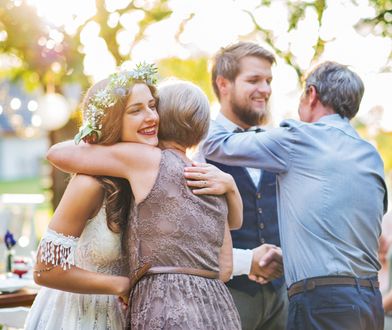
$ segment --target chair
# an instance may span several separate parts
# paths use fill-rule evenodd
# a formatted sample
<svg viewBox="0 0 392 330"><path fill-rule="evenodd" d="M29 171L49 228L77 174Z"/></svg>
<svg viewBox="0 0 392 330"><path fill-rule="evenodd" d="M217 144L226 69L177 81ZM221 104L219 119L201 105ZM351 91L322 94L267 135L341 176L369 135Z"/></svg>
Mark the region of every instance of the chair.
<svg viewBox="0 0 392 330"><path fill-rule="evenodd" d="M19 329L23 329L26 318L28 313L30 309L25 307L15 307L13 308L0 308L0 325L2 325L4 330L10 329L13 328Z"/></svg>

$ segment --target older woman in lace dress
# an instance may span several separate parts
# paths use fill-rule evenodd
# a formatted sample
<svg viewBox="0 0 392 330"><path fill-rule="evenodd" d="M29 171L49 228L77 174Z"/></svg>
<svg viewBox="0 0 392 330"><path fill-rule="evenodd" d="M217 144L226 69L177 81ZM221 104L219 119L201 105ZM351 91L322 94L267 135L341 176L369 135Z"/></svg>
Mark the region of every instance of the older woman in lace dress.
<svg viewBox="0 0 392 330"><path fill-rule="evenodd" d="M209 171L213 166L197 166L196 170L192 171L192 161L187 157L186 150L198 144L207 132L209 123L209 105L205 94L195 85L184 82L175 82L159 89L160 143L161 149L147 144L124 143L111 146L74 146L68 143L63 143L51 148L48 159L61 169L86 173L93 175L103 174L124 177L130 182L135 199L132 209L127 236L130 269L132 273L147 265L153 266L131 291L127 327L133 329L240 329L239 316L227 287L219 278L219 253L224 241L225 232L229 236L227 223L237 229L242 223L242 207L225 201L238 198L238 191L235 186L221 196L197 195L186 185L188 179L198 179L197 183L189 182L195 189L208 194L214 186ZM139 105L150 96L146 85L140 84L134 87L142 96L128 110L137 117L138 112L151 111ZM156 132L156 122L138 124L137 132L149 134ZM235 215L228 217L228 208Z"/></svg>
<svg viewBox="0 0 392 330"><path fill-rule="evenodd" d="M46 287L41 289L33 305L26 324L26 329L123 329L125 325L125 312L121 309L116 296L128 296L131 285L130 276L124 276L129 270L123 267L120 237L124 235L128 223L129 207L132 197L129 185L126 180L110 177L91 177L84 175L75 175L69 184L48 228L40 244L35 273L36 282ZM92 143L111 145L119 141L128 141L154 146L158 143L156 127L159 119L156 110L152 72L148 71L149 67L141 66L134 71L123 72L93 86L88 92L83 105L84 124L76 138ZM214 175L215 187L207 193L221 193L232 189L233 182L224 174L208 167L207 172ZM137 83L147 87L147 95L138 92ZM87 156L87 162L94 163L94 159ZM83 161L83 156L78 160ZM230 274L230 269L225 273Z"/></svg>

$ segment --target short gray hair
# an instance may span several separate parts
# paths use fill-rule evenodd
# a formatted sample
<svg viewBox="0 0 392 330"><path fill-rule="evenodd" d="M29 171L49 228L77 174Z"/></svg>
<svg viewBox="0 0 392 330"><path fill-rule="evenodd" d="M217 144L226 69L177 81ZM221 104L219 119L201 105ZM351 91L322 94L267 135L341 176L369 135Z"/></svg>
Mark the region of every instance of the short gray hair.
<svg viewBox="0 0 392 330"><path fill-rule="evenodd" d="M159 139L167 141L173 141L187 148L195 146L205 137L208 131L210 119L210 110L208 98L204 92L197 86L190 82L178 80L174 80L164 84L158 88L158 111L160 119L159 132Z"/></svg>
<svg viewBox="0 0 392 330"><path fill-rule="evenodd" d="M315 87L320 102L325 106L331 107L338 114L342 117L346 117L351 119L357 114L364 91L364 85L362 80L356 73L352 71L346 66L335 62L327 61L316 66L307 76L305 80L305 91L308 92L310 85Z"/></svg>

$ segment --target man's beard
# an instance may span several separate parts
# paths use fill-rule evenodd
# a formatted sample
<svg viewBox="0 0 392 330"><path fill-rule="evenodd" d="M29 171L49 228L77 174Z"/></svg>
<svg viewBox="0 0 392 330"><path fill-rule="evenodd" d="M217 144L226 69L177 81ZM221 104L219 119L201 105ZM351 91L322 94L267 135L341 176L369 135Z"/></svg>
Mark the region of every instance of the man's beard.
<svg viewBox="0 0 392 330"><path fill-rule="evenodd" d="M232 111L240 121L250 126L256 126L264 124L267 120L267 112L268 114L267 108L264 110L260 112L255 110L248 106L244 106L240 105L235 99L230 101L231 105Z"/></svg>

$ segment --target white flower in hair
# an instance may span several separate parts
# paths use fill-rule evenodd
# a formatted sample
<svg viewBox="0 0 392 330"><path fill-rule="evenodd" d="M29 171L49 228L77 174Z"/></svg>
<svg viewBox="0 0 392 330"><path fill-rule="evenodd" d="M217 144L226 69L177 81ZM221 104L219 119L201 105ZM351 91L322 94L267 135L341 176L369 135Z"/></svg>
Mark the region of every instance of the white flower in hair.
<svg viewBox="0 0 392 330"><path fill-rule="evenodd" d="M96 106L96 107L104 109L108 108L114 105L117 101L114 96L109 93L111 92L105 89L97 92L94 96L90 98L90 102Z"/></svg>

